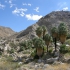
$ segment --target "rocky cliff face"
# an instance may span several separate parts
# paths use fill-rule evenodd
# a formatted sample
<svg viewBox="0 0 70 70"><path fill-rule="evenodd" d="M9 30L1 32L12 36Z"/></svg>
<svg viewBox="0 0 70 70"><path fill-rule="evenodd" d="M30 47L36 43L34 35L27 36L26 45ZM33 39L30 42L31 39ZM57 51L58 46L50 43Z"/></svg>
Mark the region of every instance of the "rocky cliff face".
<svg viewBox="0 0 70 70"><path fill-rule="evenodd" d="M48 28L49 31L51 27L56 26L56 27L61 23L63 22L64 23L68 25L68 29L70 26L70 11L54 11L49 14L41 18L37 23L39 26L44 25Z"/></svg>
<svg viewBox="0 0 70 70"><path fill-rule="evenodd" d="M70 11L54 11L50 13L38 20L38 22L35 22L37 23L33 25L28 27L27 29L20 32L16 37L19 38L27 38L25 39L33 38L35 35L36 37L36 35L35 31L38 26L45 25L47 28L49 32L50 30L53 26L57 27L59 24L63 22L63 23L67 24L69 29L70 29Z"/></svg>
<svg viewBox="0 0 70 70"><path fill-rule="evenodd" d="M7 27L0 26L0 37L5 38L10 36L14 34L15 32L11 29Z"/></svg>

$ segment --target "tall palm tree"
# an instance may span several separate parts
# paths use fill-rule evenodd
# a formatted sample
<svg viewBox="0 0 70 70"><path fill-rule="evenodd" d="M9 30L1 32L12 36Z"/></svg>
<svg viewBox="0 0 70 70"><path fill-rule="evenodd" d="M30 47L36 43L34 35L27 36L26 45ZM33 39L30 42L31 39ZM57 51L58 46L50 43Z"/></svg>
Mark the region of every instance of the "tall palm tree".
<svg viewBox="0 0 70 70"><path fill-rule="evenodd" d="M36 47L37 51L37 54L40 58L43 54L43 48L45 44L45 43L42 38L37 38L34 45Z"/></svg>
<svg viewBox="0 0 70 70"><path fill-rule="evenodd" d="M45 25L40 26L42 27L43 31L43 39L44 41L44 37L47 31L47 29Z"/></svg>
<svg viewBox="0 0 70 70"><path fill-rule="evenodd" d="M42 37L42 34L43 30L41 26L39 26L36 30L36 34L38 37Z"/></svg>
<svg viewBox="0 0 70 70"><path fill-rule="evenodd" d="M47 53L48 51L48 47L51 41L52 40L50 35L48 34L47 33L44 37L45 43L47 46Z"/></svg>
<svg viewBox="0 0 70 70"><path fill-rule="evenodd" d="M58 29L55 27L54 26L51 30L52 35L53 39L54 41L55 39L55 52L56 50L57 45L56 45L58 33Z"/></svg>
<svg viewBox="0 0 70 70"><path fill-rule="evenodd" d="M65 42L67 35L68 31L67 26L63 23L62 23L58 26L59 34L60 42L63 44Z"/></svg>
<svg viewBox="0 0 70 70"><path fill-rule="evenodd" d="M47 31L47 29L45 25L43 25L41 26L43 30L42 35L44 41L44 37ZM44 46L43 48L43 54L44 52Z"/></svg>
<svg viewBox="0 0 70 70"><path fill-rule="evenodd" d="M37 37L35 37L31 40L33 41L33 45L35 45L35 41L39 38Z"/></svg>

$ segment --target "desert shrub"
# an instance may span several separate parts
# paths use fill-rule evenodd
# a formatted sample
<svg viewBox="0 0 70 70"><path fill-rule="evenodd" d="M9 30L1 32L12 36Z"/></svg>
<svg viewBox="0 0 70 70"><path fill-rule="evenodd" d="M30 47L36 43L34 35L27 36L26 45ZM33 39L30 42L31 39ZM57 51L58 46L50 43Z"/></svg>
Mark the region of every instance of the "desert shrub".
<svg viewBox="0 0 70 70"><path fill-rule="evenodd" d="M44 46L44 52L46 52L46 46Z"/></svg>
<svg viewBox="0 0 70 70"><path fill-rule="evenodd" d="M53 49L54 48L50 48L48 52L50 55L52 53Z"/></svg>
<svg viewBox="0 0 70 70"><path fill-rule="evenodd" d="M32 48L33 41L32 40L28 40L27 43L27 45L28 49Z"/></svg>
<svg viewBox="0 0 70 70"><path fill-rule="evenodd" d="M20 46L20 49L17 51L20 52L25 50L24 46Z"/></svg>
<svg viewBox="0 0 70 70"><path fill-rule="evenodd" d="M19 46L24 48L27 49L28 48L27 43L27 41L22 41L24 42L20 42L19 45Z"/></svg>
<svg viewBox="0 0 70 70"><path fill-rule="evenodd" d="M36 55L36 49L35 49L31 52L30 56L33 57Z"/></svg>
<svg viewBox="0 0 70 70"><path fill-rule="evenodd" d="M68 39L70 39L70 33L68 33L67 38Z"/></svg>
<svg viewBox="0 0 70 70"><path fill-rule="evenodd" d="M9 42L11 43L9 44L12 48L16 48L17 46L18 45L13 42Z"/></svg>
<svg viewBox="0 0 70 70"><path fill-rule="evenodd" d="M70 45L70 39L67 39L65 43Z"/></svg>
<svg viewBox="0 0 70 70"><path fill-rule="evenodd" d="M10 50L8 50L8 53L12 54L12 52L13 54L15 50L13 48Z"/></svg>
<svg viewBox="0 0 70 70"><path fill-rule="evenodd" d="M60 46L60 53L65 53L69 52L69 48L64 44Z"/></svg>
<svg viewBox="0 0 70 70"><path fill-rule="evenodd" d="M2 52L0 52L0 55L2 55Z"/></svg>

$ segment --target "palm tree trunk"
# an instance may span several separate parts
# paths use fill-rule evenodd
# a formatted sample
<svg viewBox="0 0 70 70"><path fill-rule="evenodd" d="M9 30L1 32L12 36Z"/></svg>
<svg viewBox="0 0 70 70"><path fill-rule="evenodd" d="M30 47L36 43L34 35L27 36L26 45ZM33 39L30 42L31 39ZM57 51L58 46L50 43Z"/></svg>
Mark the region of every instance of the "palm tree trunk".
<svg viewBox="0 0 70 70"><path fill-rule="evenodd" d="M55 39L55 52L57 47L56 42L56 37Z"/></svg>
<svg viewBox="0 0 70 70"><path fill-rule="evenodd" d="M43 34L43 41L44 39L44 32Z"/></svg>
<svg viewBox="0 0 70 70"><path fill-rule="evenodd" d="M44 54L44 46L43 48L43 56ZM43 35L43 41L44 39L44 33Z"/></svg>
<svg viewBox="0 0 70 70"><path fill-rule="evenodd" d="M47 53L48 51L48 44L47 46Z"/></svg>

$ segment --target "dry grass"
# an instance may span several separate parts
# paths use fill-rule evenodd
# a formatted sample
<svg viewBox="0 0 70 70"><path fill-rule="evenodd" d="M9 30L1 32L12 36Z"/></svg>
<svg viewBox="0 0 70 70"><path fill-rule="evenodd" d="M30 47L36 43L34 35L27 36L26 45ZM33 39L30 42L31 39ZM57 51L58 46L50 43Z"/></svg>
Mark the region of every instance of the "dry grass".
<svg viewBox="0 0 70 70"><path fill-rule="evenodd" d="M10 61L11 59L8 60L8 58L4 58L0 59L0 70L15 70L15 69L20 67L21 66L17 63L19 62L14 62Z"/></svg>
<svg viewBox="0 0 70 70"><path fill-rule="evenodd" d="M58 65L52 65L51 68L53 70L67 70L70 66L70 64L60 64Z"/></svg>

